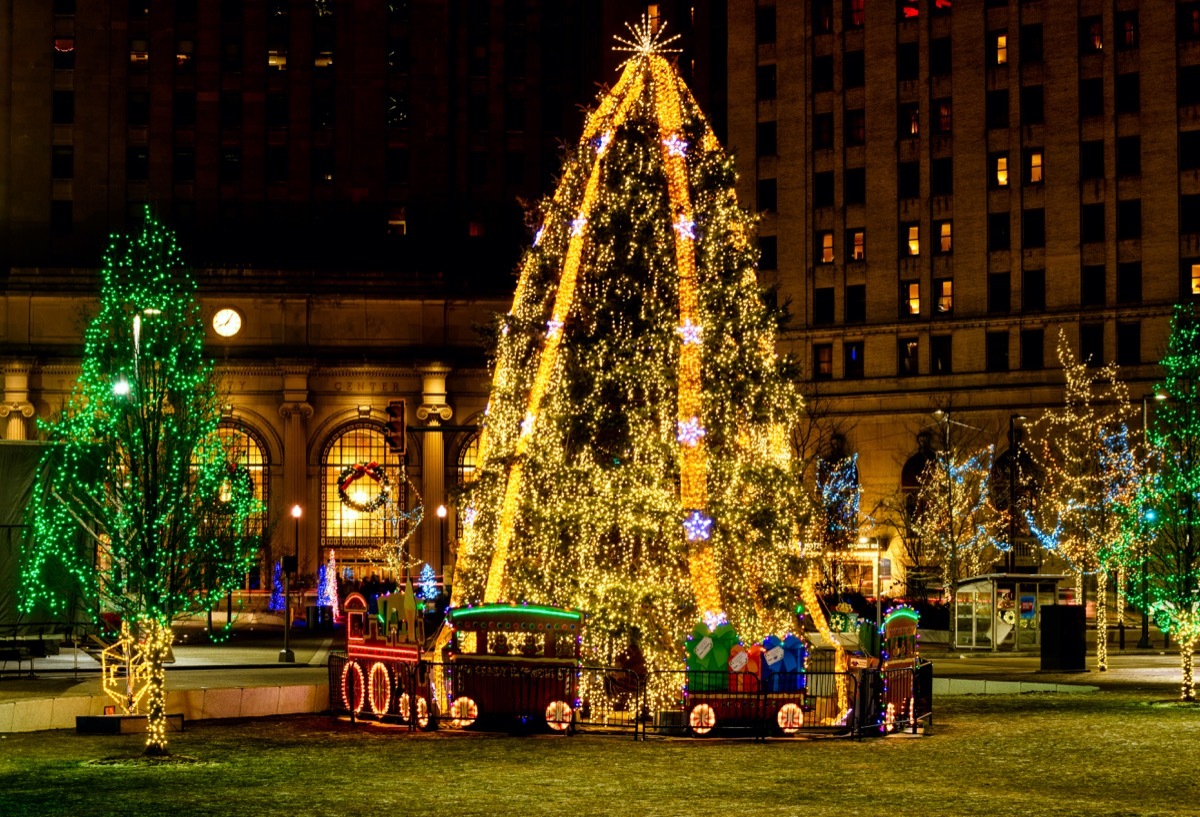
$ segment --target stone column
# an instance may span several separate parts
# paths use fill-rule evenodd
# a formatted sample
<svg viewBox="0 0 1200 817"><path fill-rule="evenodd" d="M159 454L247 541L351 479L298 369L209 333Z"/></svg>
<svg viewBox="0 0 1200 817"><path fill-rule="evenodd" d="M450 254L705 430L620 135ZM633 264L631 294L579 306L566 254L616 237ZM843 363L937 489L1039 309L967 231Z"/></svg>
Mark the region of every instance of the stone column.
<svg viewBox="0 0 1200 817"><path fill-rule="evenodd" d="M445 434L437 432L428 432L420 435L422 446L422 496L425 508L418 556L421 560L430 564L440 573L443 568L443 530L447 539L451 535L453 518L448 514L444 521L437 517L436 508L446 502L445 479ZM448 405L445 382L451 368L435 363L420 368L422 379L422 402L415 412L418 422L431 426L438 426L450 420L454 410Z"/></svg>
<svg viewBox="0 0 1200 817"><path fill-rule="evenodd" d="M35 415L35 408L29 400L28 381L32 365L32 361L10 361L2 366L4 382L4 401L0 405L0 419L6 419L3 438L9 440L25 440L30 438L28 420Z"/></svg>
<svg viewBox="0 0 1200 817"><path fill-rule="evenodd" d="M307 420L313 416L313 408L308 402L308 375L312 367L307 364L279 364L283 382L282 401L278 411L285 422L284 434L282 502L277 510L281 524L277 527L275 552L280 555L291 555L297 533L291 510L294 505L300 505L302 512L299 522L299 573L316 572L316 545L310 541L309 531L315 531L319 511L308 490L307 467Z"/></svg>

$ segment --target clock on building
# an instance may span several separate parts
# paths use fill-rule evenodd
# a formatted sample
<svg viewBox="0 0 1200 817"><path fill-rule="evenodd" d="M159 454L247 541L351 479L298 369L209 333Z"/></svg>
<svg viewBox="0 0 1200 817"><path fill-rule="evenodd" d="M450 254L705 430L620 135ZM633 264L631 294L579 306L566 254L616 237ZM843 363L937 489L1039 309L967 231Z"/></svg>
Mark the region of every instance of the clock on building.
<svg viewBox="0 0 1200 817"><path fill-rule="evenodd" d="M227 307L223 308L216 312L213 318L212 325L215 332L219 335L225 337L231 337L237 334L241 329L243 320L242 315L237 309Z"/></svg>

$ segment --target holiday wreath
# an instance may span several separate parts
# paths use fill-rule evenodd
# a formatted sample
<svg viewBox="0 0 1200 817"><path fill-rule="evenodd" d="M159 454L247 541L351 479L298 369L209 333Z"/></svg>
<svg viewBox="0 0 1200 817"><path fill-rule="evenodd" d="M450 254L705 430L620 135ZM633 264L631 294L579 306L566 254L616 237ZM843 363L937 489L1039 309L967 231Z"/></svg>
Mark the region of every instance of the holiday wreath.
<svg viewBox="0 0 1200 817"><path fill-rule="evenodd" d="M371 513L383 506L388 500L390 496L390 483L382 467L378 462L373 461L368 463L355 463L344 468L339 476L338 485L338 492L340 500L344 505L360 513ZM347 488L356 481L364 476L368 477L380 485L380 492L368 502L357 502L347 494Z"/></svg>

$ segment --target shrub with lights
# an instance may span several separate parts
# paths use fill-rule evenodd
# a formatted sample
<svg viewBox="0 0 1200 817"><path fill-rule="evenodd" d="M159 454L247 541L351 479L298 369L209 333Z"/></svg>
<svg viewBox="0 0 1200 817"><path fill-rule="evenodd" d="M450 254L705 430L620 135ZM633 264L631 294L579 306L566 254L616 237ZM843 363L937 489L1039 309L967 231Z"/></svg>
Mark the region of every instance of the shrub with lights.
<svg viewBox="0 0 1200 817"><path fill-rule="evenodd" d="M114 237L105 256L97 313L86 329L81 375L61 417L42 426L46 438L58 444L46 455L27 515L35 533L22 557L21 604L27 609L41 601L52 608L68 603L47 591L46 576L64 573L75 577L96 614L119 614L149 667L147 754L166 754L165 663L172 641L172 625L180 616L213 608L253 568L261 537L246 522L258 510L252 480L242 464L230 461L217 433L222 399L211 361L202 352L204 333L194 280L184 271L174 234L151 216L148 207L143 227L128 238Z"/></svg>
<svg viewBox="0 0 1200 817"><path fill-rule="evenodd" d="M631 54L615 86L600 97L551 197L542 202L537 232L522 261L512 309L497 322L493 384L474 482L466 501L464 544L454 583L454 604L525 600L584 609L592 616L585 642L586 662L676 670L683 664L682 639L703 615L724 612L739 634L753 641L787 630L800 587L807 577L797 530L805 506L788 440L802 409L795 362L775 353L780 314L765 306L755 272L754 219L736 202L734 162L723 150L669 57L668 45L643 22L626 48Z"/></svg>

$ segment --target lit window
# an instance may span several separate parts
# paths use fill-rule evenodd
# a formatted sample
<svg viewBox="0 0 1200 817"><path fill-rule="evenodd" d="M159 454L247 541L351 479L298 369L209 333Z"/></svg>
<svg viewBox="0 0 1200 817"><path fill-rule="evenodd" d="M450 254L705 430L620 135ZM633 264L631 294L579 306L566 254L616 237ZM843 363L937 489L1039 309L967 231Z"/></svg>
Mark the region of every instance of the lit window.
<svg viewBox="0 0 1200 817"><path fill-rule="evenodd" d="M1007 63L1007 37L1006 33L996 35L996 65L1003 65Z"/></svg>
<svg viewBox="0 0 1200 817"><path fill-rule="evenodd" d="M55 69L66 70L74 69L75 59L75 43L74 38L61 38L54 38L54 43L53 64Z"/></svg>
<svg viewBox="0 0 1200 817"><path fill-rule="evenodd" d="M390 236L405 236L407 232L406 208L402 207L398 208L393 208L389 214L387 233Z"/></svg>
<svg viewBox="0 0 1200 817"><path fill-rule="evenodd" d="M833 246L834 237L832 232L827 232L822 234L821 241L821 263L833 263L834 259L834 244Z"/></svg>
<svg viewBox="0 0 1200 817"><path fill-rule="evenodd" d="M287 67L287 53L285 49L271 49L268 53L268 66L269 70L280 71L285 71Z"/></svg>
<svg viewBox="0 0 1200 817"><path fill-rule="evenodd" d="M1200 296L1200 263L1193 263L1190 267L1190 276L1191 294L1194 296Z"/></svg>
<svg viewBox="0 0 1200 817"><path fill-rule="evenodd" d="M404 474L420 485L419 469L411 462L405 470L403 458L393 453L386 444L382 425L366 421L361 421L342 429L327 443L321 457L320 476L320 543L323 549L336 548L338 565L343 568L379 570L371 564L388 545L407 533L406 522L401 520L397 529L396 518L382 508L369 512L355 510L340 500L338 488L346 470L357 464L377 462L391 482L391 497L401 511L410 511L412 502ZM365 476L344 487L345 493L361 507L377 501L379 485Z"/></svg>
<svg viewBox="0 0 1200 817"><path fill-rule="evenodd" d="M937 311L941 314L951 314L953 307L953 281L948 279L936 282L937 288Z"/></svg>
<svg viewBox="0 0 1200 817"><path fill-rule="evenodd" d="M1029 181L1034 184L1043 182L1043 156L1041 151L1035 151L1030 153L1029 160Z"/></svg>
<svg viewBox="0 0 1200 817"><path fill-rule="evenodd" d="M659 4L655 3L653 4L648 4L647 7L646 15L651 26L652 32L656 32L659 30L660 22L660 13Z"/></svg>
<svg viewBox="0 0 1200 817"><path fill-rule="evenodd" d="M130 49L129 58L132 69L144 70L148 63L148 41L144 39L134 39L130 41Z"/></svg>
<svg viewBox="0 0 1200 817"><path fill-rule="evenodd" d="M851 247L851 260L857 261L861 261L865 259L865 231L861 230L856 230L852 232Z"/></svg>
<svg viewBox="0 0 1200 817"><path fill-rule="evenodd" d="M332 68L333 64L333 52L329 50L318 51L314 58L314 68L325 69Z"/></svg>
<svg viewBox="0 0 1200 817"><path fill-rule="evenodd" d="M912 257L919 256L920 252L919 237L919 225L912 224L907 226L906 231L907 238L905 248L907 255Z"/></svg>
<svg viewBox="0 0 1200 817"><path fill-rule="evenodd" d="M176 69L182 72L190 70L193 62L195 46L193 40L187 39L179 39L176 44Z"/></svg>
<svg viewBox="0 0 1200 817"><path fill-rule="evenodd" d="M996 185L1000 187L1004 187L1008 186L1008 177L1007 156L1000 156L996 158Z"/></svg>
<svg viewBox="0 0 1200 817"><path fill-rule="evenodd" d="M831 344L814 344L814 378L819 379L827 379L832 378L833 372L833 350Z"/></svg>
<svg viewBox="0 0 1200 817"><path fill-rule="evenodd" d="M939 249L941 253L950 253L952 250L952 222L948 221L944 221L939 226Z"/></svg>
<svg viewBox="0 0 1200 817"><path fill-rule="evenodd" d="M920 131L919 124L919 110L916 106L912 106L908 113L908 127L909 133L913 136L918 136Z"/></svg>
<svg viewBox="0 0 1200 817"><path fill-rule="evenodd" d="M920 312L920 305L919 282L904 282L902 286L904 303L903 312L905 316L919 316Z"/></svg>
<svg viewBox="0 0 1200 817"><path fill-rule="evenodd" d="M1102 22L1099 19L1088 22L1088 32L1087 36L1093 51L1101 51L1103 47Z"/></svg>
<svg viewBox="0 0 1200 817"><path fill-rule="evenodd" d="M937 103L938 131L943 134L951 132L952 126L952 110L950 100L942 100Z"/></svg>
<svg viewBox="0 0 1200 817"><path fill-rule="evenodd" d="M863 27L865 19L865 0L848 0L846 6L849 27L855 28L859 28Z"/></svg>

